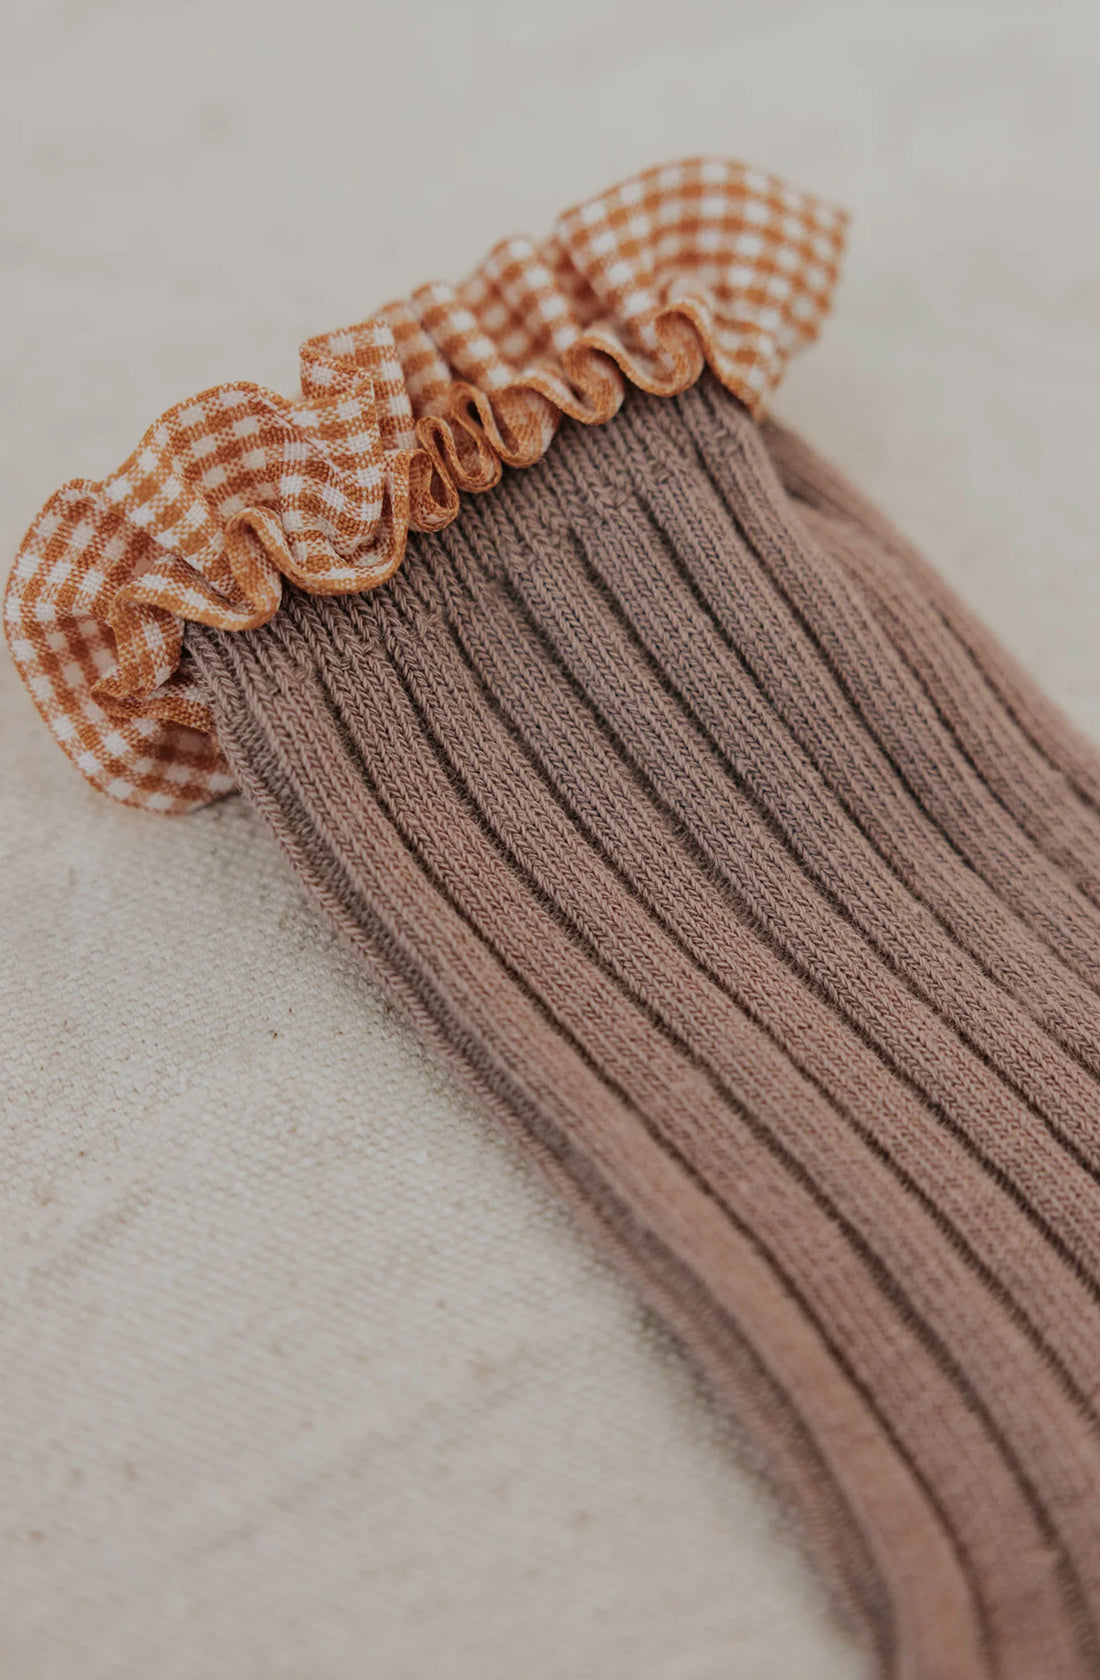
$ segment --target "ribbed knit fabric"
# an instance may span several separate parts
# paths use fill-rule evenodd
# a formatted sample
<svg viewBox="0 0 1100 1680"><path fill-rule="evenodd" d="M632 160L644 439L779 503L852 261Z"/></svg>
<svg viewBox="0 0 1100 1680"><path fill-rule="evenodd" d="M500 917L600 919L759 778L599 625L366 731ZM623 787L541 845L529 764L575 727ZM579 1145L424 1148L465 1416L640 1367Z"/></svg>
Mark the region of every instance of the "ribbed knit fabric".
<svg viewBox="0 0 1100 1680"><path fill-rule="evenodd" d="M913 1680L1079 1680L1100 1670L1100 762L903 541L800 441L772 426L761 431L709 375L674 400L631 393L616 421L590 431L567 424L544 461L466 506L454 527L414 542L401 572L372 594L330 600L294 595L263 629L239 635L189 626L188 637L231 767L332 919L367 956L434 1047L516 1131L665 1315L758 1440L885 1673Z"/></svg>

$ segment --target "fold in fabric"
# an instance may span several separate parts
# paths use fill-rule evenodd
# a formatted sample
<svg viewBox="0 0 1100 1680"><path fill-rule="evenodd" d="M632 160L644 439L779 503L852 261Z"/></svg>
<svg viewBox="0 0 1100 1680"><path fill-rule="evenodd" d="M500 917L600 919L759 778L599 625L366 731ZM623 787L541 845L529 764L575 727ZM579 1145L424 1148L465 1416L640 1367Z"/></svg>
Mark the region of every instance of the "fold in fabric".
<svg viewBox="0 0 1100 1680"><path fill-rule="evenodd" d="M397 997L423 1038L521 1140L677 1333L754 1436L883 1674L917 1680L1083 1680L1100 1672L1100 1433L1100 760L883 520L795 437L766 428L709 375L679 397L630 392L617 419L593 433L567 423L547 458L471 504L453 527L411 539L403 569L371 594L326 599L290 590L270 623L238 634L189 624L185 639L231 770L326 913Z"/></svg>

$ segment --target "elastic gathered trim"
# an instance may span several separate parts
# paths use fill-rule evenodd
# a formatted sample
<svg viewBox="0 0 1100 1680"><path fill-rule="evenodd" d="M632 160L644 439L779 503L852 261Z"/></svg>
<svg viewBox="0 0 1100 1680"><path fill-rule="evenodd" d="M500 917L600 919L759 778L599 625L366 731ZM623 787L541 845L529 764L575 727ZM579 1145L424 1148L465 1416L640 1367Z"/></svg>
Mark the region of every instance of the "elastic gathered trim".
<svg viewBox="0 0 1100 1680"><path fill-rule="evenodd" d="M263 625L279 608L284 580L315 594L351 593L377 587L400 566L410 531L438 531L459 513L460 495L492 489L505 466L527 467L545 454L564 415L589 425L607 422L621 405L626 381L658 396L682 392L707 366L756 415L796 349L815 338L836 284L846 225L845 214L760 172L729 161L696 159L647 171L564 213L547 240L507 239L461 284L430 283L356 326L308 340L301 349L301 395L293 400L249 382L213 387L165 412L119 469L103 481L74 479L51 496L24 539L5 594L5 628L14 661L54 737L93 784L123 803L165 812L188 811L233 787L202 691L181 655L186 620L236 632Z"/></svg>

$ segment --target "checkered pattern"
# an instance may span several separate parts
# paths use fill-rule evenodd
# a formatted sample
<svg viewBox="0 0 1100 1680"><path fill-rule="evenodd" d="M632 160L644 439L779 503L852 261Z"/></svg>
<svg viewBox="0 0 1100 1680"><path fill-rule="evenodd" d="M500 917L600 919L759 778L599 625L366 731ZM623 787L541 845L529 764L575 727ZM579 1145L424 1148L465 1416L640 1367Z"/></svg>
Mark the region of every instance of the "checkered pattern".
<svg viewBox="0 0 1100 1680"><path fill-rule="evenodd" d="M608 421L622 401L624 377L649 392L673 395L697 379L705 363L755 413L774 387L792 351L815 337L835 285L845 230L844 215L758 171L719 160L696 160L648 171L565 213L546 242L505 240L462 285L430 284L356 327L311 340L301 349L301 398L292 401L250 383L213 388L165 413L118 471L101 482L74 480L53 495L28 532L7 585L4 622L13 657L44 718L65 751L96 786L118 800L155 811L185 812L233 786L217 747L208 709L181 659L184 620L240 631L263 623L279 609L283 577L314 593L342 593L376 587L400 564L409 530L438 530L458 513L460 493L489 490L506 465L529 466L547 450L562 414L590 424Z"/></svg>

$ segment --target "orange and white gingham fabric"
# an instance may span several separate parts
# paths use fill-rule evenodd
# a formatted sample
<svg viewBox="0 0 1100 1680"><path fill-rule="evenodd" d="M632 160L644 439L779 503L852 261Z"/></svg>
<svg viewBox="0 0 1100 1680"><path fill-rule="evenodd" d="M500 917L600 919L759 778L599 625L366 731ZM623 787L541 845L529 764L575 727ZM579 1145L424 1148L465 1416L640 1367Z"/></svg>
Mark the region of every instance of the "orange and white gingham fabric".
<svg viewBox="0 0 1100 1680"><path fill-rule="evenodd" d="M400 565L409 530L437 530L457 515L460 492L488 490L506 465L530 466L547 450L562 414L590 424L608 421L623 400L623 376L650 393L672 395L695 382L705 363L751 411L758 412L794 349L812 340L830 303L844 241L845 215L771 177L733 162L699 159L650 170L565 213L542 245L521 237L502 242L462 285L430 284L354 327L308 341L301 350L301 397L291 400L247 382L210 389L164 413L117 472L100 482L76 479L54 494L28 531L9 580L4 623L13 658L42 715L64 749L95 786L125 803L161 812L184 812L232 788L206 704L181 654L185 619L236 631L258 626L278 611L284 578L313 593L339 593L374 588Z"/></svg>

